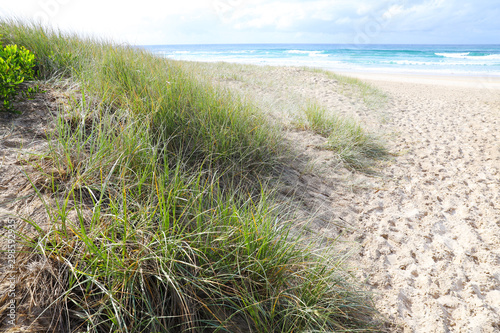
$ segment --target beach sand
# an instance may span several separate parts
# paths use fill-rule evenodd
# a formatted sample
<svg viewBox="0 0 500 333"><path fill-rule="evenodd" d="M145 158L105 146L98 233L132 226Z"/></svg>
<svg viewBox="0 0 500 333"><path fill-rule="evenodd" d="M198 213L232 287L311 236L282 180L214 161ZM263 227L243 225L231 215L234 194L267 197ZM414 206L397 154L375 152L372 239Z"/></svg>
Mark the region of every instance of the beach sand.
<svg viewBox="0 0 500 333"><path fill-rule="evenodd" d="M289 126L287 137L298 152L297 160L313 166L309 171L294 164L284 178L287 186L283 192L298 195L304 202L303 214L315 214L316 218L309 226L313 234L340 238L353 252L349 264L356 268L355 273L373 293L376 306L386 320L393 325L387 330L398 332L500 332L500 80L488 78L351 73L378 88L387 95L387 103L375 107L366 105L358 93L326 75L296 68L269 68L258 75L259 80L255 80L256 73L240 72L240 79L220 80L224 84L267 100L269 112L282 121L290 118L283 100L294 100L298 94L304 98L312 98L333 112L351 116L361 122L366 128L383 135L391 152L396 155L373 175L349 171L341 166L333 153L320 147L324 139L312 133Z"/></svg>
<svg viewBox="0 0 500 333"><path fill-rule="evenodd" d="M373 83L389 95L386 130L395 134L390 141L391 149L401 154L382 173L382 177L374 182L374 188L362 191L362 195L354 197L358 213L350 215L358 228L355 238L361 242L361 249L354 260L360 263L360 270L374 292L378 309L407 332L500 332L500 81L484 78L476 78L385 76L368 78Z"/></svg>

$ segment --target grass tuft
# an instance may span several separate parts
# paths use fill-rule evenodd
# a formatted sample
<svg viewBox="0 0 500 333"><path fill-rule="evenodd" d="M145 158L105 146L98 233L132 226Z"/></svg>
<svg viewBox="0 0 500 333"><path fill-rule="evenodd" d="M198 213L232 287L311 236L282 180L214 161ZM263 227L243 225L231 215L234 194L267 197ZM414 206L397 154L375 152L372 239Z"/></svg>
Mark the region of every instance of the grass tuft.
<svg viewBox="0 0 500 333"><path fill-rule="evenodd" d="M379 139L368 133L363 129L359 123L351 119L334 114L328 114L327 111L316 103L310 103L305 109L305 114L308 128L320 135L328 139L326 147L338 153L339 157L345 162L347 166L360 171L371 172L371 166L374 161L386 159L389 155L388 151Z"/></svg>

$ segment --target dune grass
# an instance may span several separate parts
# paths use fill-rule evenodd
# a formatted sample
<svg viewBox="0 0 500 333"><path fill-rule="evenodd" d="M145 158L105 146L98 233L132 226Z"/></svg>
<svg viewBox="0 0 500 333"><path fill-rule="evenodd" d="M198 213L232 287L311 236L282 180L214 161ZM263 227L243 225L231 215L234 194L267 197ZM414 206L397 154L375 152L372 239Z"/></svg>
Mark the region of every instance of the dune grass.
<svg viewBox="0 0 500 333"><path fill-rule="evenodd" d="M335 80L339 83L345 88L349 88L348 90L360 96L367 107L374 109L380 109L387 103L388 97L384 92L370 84L362 80L346 75L339 74L331 71L316 68L312 68L304 67L303 70L316 73L320 73L330 78Z"/></svg>
<svg viewBox="0 0 500 333"><path fill-rule="evenodd" d="M380 90L370 84L363 81L359 79L344 75L337 74L329 71L325 71L326 75L330 77L335 79L342 84L347 86L356 87L358 92L366 105L371 108L380 108L384 106L387 102L388 98L386 94Z"/></svg>
<svg viewBox="0 0 500 333"><path fill-rule="evenodd" d="M36 232L21 235L29 254L22 261L31 268L19 267L23 300L42 309L40 316L50 316L49 329L60 332L289 332L368 331L374 329L372 318L375 312L366 294L361 291L342 268L342 259L331 249L316 250L313 244L305 248L303 242L289 233L291 222L284 208L273 203L272 194L260 180L276 163L282 148L279 134L252 105L186 71L177 63L158 58L142 50L60 33L33 24L1 20L0 31L5 43L21 44L36 54L40 78L50 83L70 82L69 103L57 116L55 130L49 134L49 150L32 165L49 180L43 183L31 182L37 193L46 203L49 224L44 225L28 220ZM51 193L52 201L43 193Z"/></svg>
<svg viewBox="0 0 500 333"><path fill-rule="evenodd" d="M359 123L347 117L329 113L321 106L316 103L309 103L304 109L305 118L301 122L303 126L326 138L327 138L326 148L335 151L347 167L360 171L369 173L373 171L372 167L375 161L384 160L390 155L387 149L378 138L373 135L366 132Z"/></svg>

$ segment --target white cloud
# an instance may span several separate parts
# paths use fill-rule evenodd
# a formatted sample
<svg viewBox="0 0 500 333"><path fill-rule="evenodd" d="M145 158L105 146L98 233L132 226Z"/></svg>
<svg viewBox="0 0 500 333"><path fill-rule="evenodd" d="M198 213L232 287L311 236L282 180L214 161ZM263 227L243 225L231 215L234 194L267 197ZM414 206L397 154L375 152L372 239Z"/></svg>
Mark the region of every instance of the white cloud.
<svg viewBox="0 0 500 333"><path fill-rule="evenodd" d="M357 9L356 12L357 15L362 16L366 15L372 12L373 12L372 8L373 7L367 4L360 4Z"/></svg>
<svg viewBox="0 0 500 333"><path fill-rule="evenodd" d="M375 43L425 42L436 43L450 42L455 43L483 42L500 43L500 8L497 0L303 0L188 0L176 1L144 0L140 2L128 0L117 1L87 0L0 0L0 14L43 18L59 27L141 44L160 44L164 43L303 42L351 43L357 34L371 28L374 32L369 41Z"/></svg>
<svg viewBox="0 0 500 333"><path fill-rule="evenodd" d="M273 27L277 29L285 29L292 26L294 22L303 18L306 14L303 4L295 3L289 4L281 2L276 2L274 3L262 4L251 6L243 6L237 10L231 15L230 22L234 22L239 29L252 28L262 29L261 28Z"/></svg>
<svg viewBox="0 0 500 333"><path fill-rule="evenodd" d="M352 23L352 19L349 17L342 17L344 18L340 18L335 21L335 24L339 25L350 24Z"/></svg>
<svg viewBox="0 0 500 333"><path fill-rule="evenodd" d="M159 25L168 26L168 22L176 20L183 16L194 17L193 13L205 13L211 10L210 1L202 0L171 1L151 0L144 0L140 1L132 0L113 1L91 0L23 0L19 1L5 0L0 0L0 13L4 11L7 15L36 20L66 30L101 36L110 37L117 40L127 40L131 42L136 42L137 36L141 35L141 31L146 30L152 35L158 35Z"/></svg>

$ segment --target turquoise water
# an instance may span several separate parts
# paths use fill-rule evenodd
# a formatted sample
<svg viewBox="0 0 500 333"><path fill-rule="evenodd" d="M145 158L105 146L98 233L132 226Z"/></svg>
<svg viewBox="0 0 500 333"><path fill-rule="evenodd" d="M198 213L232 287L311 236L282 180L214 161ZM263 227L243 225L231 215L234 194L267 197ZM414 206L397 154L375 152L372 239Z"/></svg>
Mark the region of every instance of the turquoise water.
<svg viewBox="0 0 500 333"><path fill-rule="evenodd" d="M236 45L169 45L147 46L143 47L157 54L171 59L213 62L219 61L265 65L296 66L306 66L339 71L355 71L393 73L433 74L452 75L477 75L500 76L500 45L340 45L298 44L238 44Z"/></svg>

